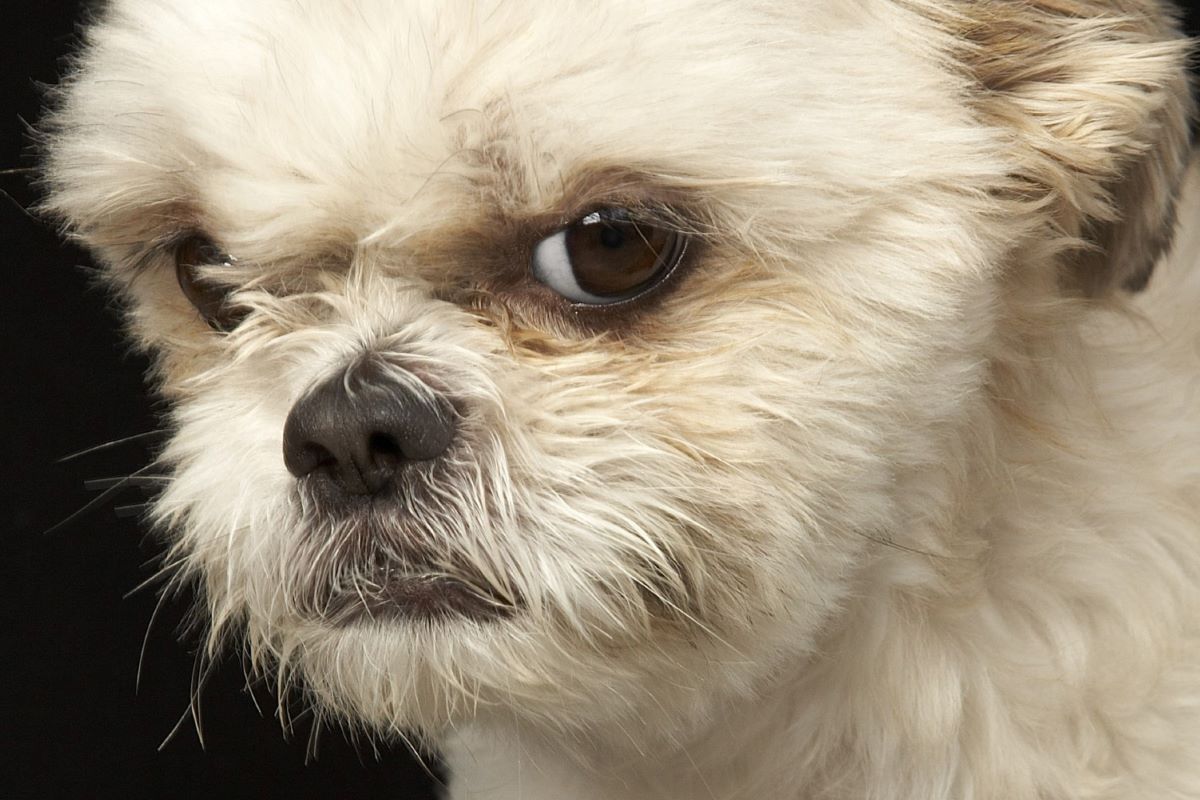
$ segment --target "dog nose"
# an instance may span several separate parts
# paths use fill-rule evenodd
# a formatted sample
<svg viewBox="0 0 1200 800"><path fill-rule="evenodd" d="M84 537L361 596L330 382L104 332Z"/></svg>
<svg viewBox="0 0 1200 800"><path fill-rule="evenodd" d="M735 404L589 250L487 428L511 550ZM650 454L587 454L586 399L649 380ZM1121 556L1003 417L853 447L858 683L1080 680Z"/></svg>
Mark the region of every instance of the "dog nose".
<svg viewBox="0 0 1200 800"><path fill-rule="evenodd" d="M405 462L434 459L446 451L455 433L454 413L450 405L416 375L372 361L367 361L312 388L291 408L283 430L283 451L285 466L297 479L308 476L336 490L353 495L373 495L385 488Z"/></svg>

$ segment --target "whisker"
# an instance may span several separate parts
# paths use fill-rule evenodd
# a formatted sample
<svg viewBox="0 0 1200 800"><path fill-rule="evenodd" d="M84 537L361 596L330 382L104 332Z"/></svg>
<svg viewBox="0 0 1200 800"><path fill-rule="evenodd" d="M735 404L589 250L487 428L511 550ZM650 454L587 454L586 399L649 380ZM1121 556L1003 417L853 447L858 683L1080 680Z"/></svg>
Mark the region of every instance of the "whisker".
<svg viewBox="0 0 1200 800"><path fill-rule="evenodd" d="M137 441L154 437L161 437L167 435L167 431L163 429L155 429L109 441L59 458L56 463L63 463L97 452L119 446L126 443Z"/></svg>
<svg viewBox="0 0 1200 800"><path fill-rule="evenodd" d="M113 510L116 517L122 519L141 517L152 504L151 502L144 502L142 503L130 504L119 506L115 506Z"/></svg>
<svg viewBox="0 0 1200 800"><path fill-rule="evenodd" d="M177 558L169 561L165 560L156 572L122 597L126 599L146 588L152 583L159 580L164 581L150 619L143 637L138 660L135 684L135 691L139 690L143 671L144 660L149 639L154 626L158 620L164 605L168 600L178 596L186 579L182 565L184 560Z"/></svg>
<svg viewBox="0 0 1200 800"><path fill-rule="evenodd" d="M202 651L197 654L193 664L191 683L191 694L188 706L167 735L157 748L160 753L177 736L188 717L192 717L202 750L206 748L202 727L202 714L200 704L200 697L216 666Z"/></svg>
<svg viewBox="0 0 1200 800"><path fill-rule="evenodd" d="M79 509L62 520L44 531L44 535L49 535L63 528L84 514L100 506L129 485L131 481L142 477L144 473L156 465L156 462L152 462L111 485L90 501L86 503Z"/></svg>
<svg viewBox="0 0 1200 800"><path fill-rule="evenodd" d="M167 594L164 592L159 594L142 640L137 666L135 681L135 695L139 692L142 679L145 657L149 639L154 626L158 619L163 606L167 599Z"/></svg>
<svg viewBox="0 0 1200 800"><path fill-rule="evenodd" d="M162 752L178 734L187 719L193 713L190 707L183 712L178 720L158 747L156 751Z"/></svg>
<svg viewBox="0 0 1200 800"><path fill-rule="evenodd" d="M146 475L133 478L129 476L122 476L107 478L100 478L84 480L84 488L90 491L109 489L117 485L142 488L159 485L169 480L169 476Z"/></svg>
<svg viewBox="0 0 1200 800"><path fill-rule="evenodd" d="M43 225L44 221L39 219L14 196L4 189L0 189L0 196L11 202L27 219L39 225Z"/></svg>
<svg viewBox="0 0 1200 800"><path fill-rule="evenodd" d="M176 595L184 583L180 578L182 572L181 565L186 561L182 558L177 558L173 560L164 562L154 573L124 594L123 599L127 599L151 586L157 581L166 579L160 594L170 596Z"/></svg>
<svg viewBox="0 0 1200 800"><path fill-rule="evenodd" d="M205 651L201 650L197 655L194 665L192 677L192 688L190 704L190 708L197 735L202 749L206 749L206 745L202 726L203 717L201 703L201 695L217 665L207 656Z"/></svg>

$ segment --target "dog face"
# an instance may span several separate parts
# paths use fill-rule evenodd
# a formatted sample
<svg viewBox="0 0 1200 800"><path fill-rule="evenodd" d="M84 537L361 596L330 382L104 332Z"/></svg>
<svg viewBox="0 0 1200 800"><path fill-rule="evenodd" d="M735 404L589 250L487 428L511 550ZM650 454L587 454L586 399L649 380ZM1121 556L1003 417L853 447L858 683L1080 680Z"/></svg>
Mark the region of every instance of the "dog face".
<svg viewBox="0 0 1200 800"><path fill-rule="evenodd" d="M501 715L638 737L667 736L767 681L779 663L804 658L832 626L881 539L900 542L940 491L912 476L953 471L954 444L976 416L1024 308L1137 277L1144 264L1099 267L1062 248L1074 236L1106 236L1135 252L1170 220L1169 201L1122 228L1111 180L1144 164L1154 197L1182 161L1184 92L1165 14L1155 3L997 3L982 21L975 3L817 0L791 4L653 3L255 3L116 0L97 24L49 130L50 205L110 268L138 341L157 355L156 381L171 404L172 438L161 458L174 475L154 514L173 537L172 561L200 582L216 631L242 630L259 660L302 679L326 707L387 727L437 732L462 720ZM1109 46L1055 73L1054 24L1084 32L1060 47ZM1103 10L1131 11L1137 23L1095 22ZM1104 105L1100 82L1136 88Z"/></svg>

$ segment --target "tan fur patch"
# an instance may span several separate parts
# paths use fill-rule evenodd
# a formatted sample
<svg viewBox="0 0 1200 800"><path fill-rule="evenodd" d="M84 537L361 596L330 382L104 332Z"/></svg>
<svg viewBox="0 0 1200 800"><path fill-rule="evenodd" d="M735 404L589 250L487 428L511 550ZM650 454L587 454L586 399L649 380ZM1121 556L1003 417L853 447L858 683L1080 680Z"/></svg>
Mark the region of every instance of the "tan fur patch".
<svg viewBox="0 0 1200 800"><path fill-rule="evenodd" d="M1173 235L1175 201L1190 149L1188 126L1194 110L1183 65L1190 47L1170 22L1166 4L1152 0L1054 0L934 3L917 0L907 4L930 16L955 37L956 57L982 90L971 100L985 122L1015 132L1013 205L1039 212L1046 205L1053 209L1053 228L1046 233L1078 241L1062 275L1064 288L1097 297L1116 287L1141 288Z"/></svg>

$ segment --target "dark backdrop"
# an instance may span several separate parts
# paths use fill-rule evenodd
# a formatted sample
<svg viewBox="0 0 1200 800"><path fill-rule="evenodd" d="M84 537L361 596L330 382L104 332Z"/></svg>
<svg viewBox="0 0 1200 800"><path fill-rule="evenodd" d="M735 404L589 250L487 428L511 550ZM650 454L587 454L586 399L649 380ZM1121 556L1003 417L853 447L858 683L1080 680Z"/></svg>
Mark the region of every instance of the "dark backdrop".
<svg viewBox="0 0 1200 800"><path fill-rule="evenodd" d="M286 738L273 714L276 700L266 686L247 687L240 665L232 660L217 667L201 695L203 745L188 712L196 639L180 632L188 597L167 601L147 633L157 600L155 589L133 590L151 576L159 547L132 515L146 498L137 488L125 489L51 533L47 530L99 495L85 481L125 475L146 463L154 439L135 441L59 464L57 459L92 446L156 429L155 409L143 390L141 376L147 364L120 344L117 319L103 293L91 286L88 257L24 211L36 201L27 172L32 162L23 122L37 120L42 98L36 82L54 83L61 56L72 48L82 4L76 0L0 3L0 331L0 626L0 798L102 798L430 798L433 782L402 748L350 742L337 730L323 732L315 759L308 754L311 726L301 718ZM1196 31L1196 10L1190 9L1192 31Z"/></svg>

